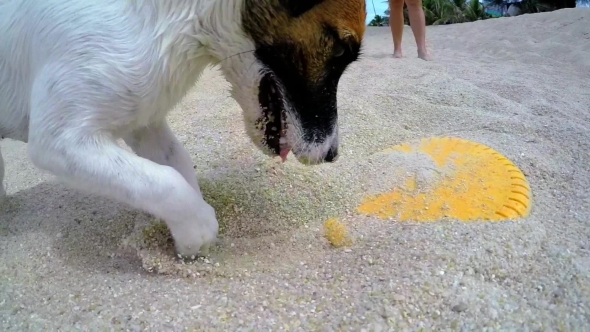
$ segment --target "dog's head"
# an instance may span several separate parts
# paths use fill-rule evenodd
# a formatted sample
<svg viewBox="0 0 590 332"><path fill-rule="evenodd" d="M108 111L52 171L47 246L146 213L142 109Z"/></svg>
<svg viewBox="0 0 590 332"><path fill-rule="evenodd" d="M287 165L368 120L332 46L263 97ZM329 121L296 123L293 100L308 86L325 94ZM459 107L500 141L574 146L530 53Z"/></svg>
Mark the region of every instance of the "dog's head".
<svg viewBox="0 0 590 332"><path fill-rule="evenodd" d="M300 162L311 164L334 161L338 155L337 90L339 79L349 64L358 58L365 27L366 9L364 0L241 0L243 6L240 11L240 33L232 36L225 54L234 53L226 61L221 61L221 67L232 86L232 95L243 109L247 132L255 144L269 155L280 155L284 159L290 150Z"/></svg>

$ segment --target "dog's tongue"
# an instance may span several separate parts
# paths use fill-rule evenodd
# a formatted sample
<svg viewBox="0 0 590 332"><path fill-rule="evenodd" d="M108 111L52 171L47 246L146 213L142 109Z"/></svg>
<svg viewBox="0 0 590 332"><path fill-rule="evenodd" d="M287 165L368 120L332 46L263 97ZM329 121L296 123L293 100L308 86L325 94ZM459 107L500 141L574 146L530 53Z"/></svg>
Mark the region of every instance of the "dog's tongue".
<svg viewBox="0 0 590 332"><path fill-rule="evenodd" d="M287 160L287 156L290 151L290 148L288 147L281 147L280 150L280 156L282 160L282 162L285 162Z"/></svg>
<svg viewBox="0 0 590 332"><path fill-rule="evenodd" d="M279 154L281 158L283 163L285 162L290 151L290 147L287 142L287 140L285 136L285 132L284 129L281 133L280 141L280 152ZM286 127L284 124L283 127Z"/></svg>

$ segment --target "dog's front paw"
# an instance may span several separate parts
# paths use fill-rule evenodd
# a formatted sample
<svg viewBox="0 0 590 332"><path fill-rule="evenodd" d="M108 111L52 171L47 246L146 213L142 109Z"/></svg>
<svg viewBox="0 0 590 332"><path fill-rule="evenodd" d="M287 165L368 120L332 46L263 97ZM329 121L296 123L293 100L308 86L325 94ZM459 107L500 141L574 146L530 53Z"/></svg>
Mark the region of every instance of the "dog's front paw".
<svg viewBox="0 0 590 332"><path fill-rule="evenodd" d="M176 252L179 257L185 259L194 259L200 256L204 256L208 255L210 247L216 242L219 228L214 209L209 204L205 203L202 208L199 209L199 214L192 223L187 223L185 228L176 233L172 234L174 239Z"/></svg>

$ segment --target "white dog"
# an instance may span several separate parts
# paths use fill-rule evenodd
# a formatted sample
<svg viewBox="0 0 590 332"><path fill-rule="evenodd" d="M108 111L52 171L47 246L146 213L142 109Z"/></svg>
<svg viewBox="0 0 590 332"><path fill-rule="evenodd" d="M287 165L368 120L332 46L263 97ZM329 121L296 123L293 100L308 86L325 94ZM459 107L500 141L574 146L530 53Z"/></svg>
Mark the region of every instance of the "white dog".
<svg viewBox="0 0 590 332"><path fill-rule="evenodd" d="M346 67L358 57L365 25L365 0L0 0L0 137L28 142L28 155L36 166L53 174L72 187L108 197L155 215L165 221L174 239L177 253L184 256L205 254L218 235L218 225L214 210L203 198L196 180L190 156L173 134L166 121L167 112L184 97L207 65L219 63L223 73L232 86L232 95L242 108L247 132L254 144L270 155L279 155L284 159L290 150L303 163L314 164L336 160L338 145L336 93L339 79ZM0 195L5 194L3 186L4 166L0 153ZM130 153L115 144L122 137L135 153Z"/></svg>

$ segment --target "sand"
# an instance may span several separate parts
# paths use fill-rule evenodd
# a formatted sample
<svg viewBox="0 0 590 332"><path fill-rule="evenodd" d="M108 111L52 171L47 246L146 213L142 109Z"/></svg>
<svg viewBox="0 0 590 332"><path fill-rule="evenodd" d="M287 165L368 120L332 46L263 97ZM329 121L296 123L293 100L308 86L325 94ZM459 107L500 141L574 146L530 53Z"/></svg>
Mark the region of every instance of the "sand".
<svg viewBox="0 0 590 332"><path fill-rule="evenodd" d="M102 198L87 195L68 189L32 166L26 157L26 144L10 141L0 142L6 165L7 200L0 208L0 331L128 330L133 331L310 331L463 330L578 331L590 329L590 91L590 9L570 9L555 12L428 28L426 36L435 61L418 60L410 28L404 33L405 58L393 59L390 33L387 28L368 28L362 60L350 67L341 80L339 94L342 157L334 164L306 168L291 157L283 165L260 154L246 138L237 104L229 97L228 85L215 69L206 72L196 88L171 115L171 126L192 154L204 195L217 210L223 233L209 258L185 266L175 261L165 229L151 216ZM363 194L384 190L400 181L387 167L381 151L398 143L439 135L455 136L486 144L512 160L527 176L535 198L529 218L499 222L464 222L449 220L419 223L377 219L354 212ZM323 236L324 220L333 217L344 225L353 242L334 249ZM427 168L428 160L414 156L401 161L408 167Z"/></svg>

